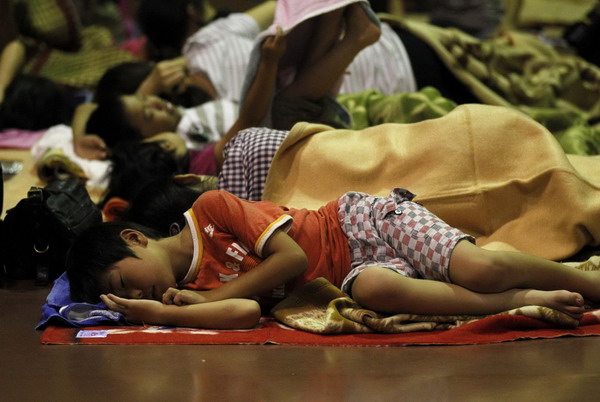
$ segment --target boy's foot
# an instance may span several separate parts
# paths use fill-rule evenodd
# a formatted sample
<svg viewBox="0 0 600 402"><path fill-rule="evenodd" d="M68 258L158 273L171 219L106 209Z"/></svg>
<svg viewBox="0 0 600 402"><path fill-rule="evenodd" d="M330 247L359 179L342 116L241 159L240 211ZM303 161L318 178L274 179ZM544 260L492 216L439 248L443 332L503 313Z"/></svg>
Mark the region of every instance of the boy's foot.
<svg viewBox="0 0 600 402"><path fill-rule="evenodd" d="M522 290L518 290L515 295L515 302L519 305L523 306L530 305L536 305L548 307L564 313L572 317L580 319L584 312L584 297L578 293L565 290L545 291L530 289L524 289Z"/></svg>
<svg viewBox="0 0 600 402"><path fill-rule="evenodd" d="M344 40L348 40L360 47L362 49L376 42L381 35L381 30L377 23L369 16L361 3L354 3L346 7L344 15L345 17L345 31Z"/></svg>

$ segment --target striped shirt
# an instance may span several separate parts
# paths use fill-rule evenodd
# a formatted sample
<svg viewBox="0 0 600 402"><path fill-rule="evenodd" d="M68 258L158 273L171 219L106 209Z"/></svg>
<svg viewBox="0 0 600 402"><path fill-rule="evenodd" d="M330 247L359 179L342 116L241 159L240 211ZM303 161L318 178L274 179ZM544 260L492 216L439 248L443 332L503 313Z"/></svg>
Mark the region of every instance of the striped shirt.
<svg viewBox="0 0 600 402"><path fill-rule="evenodd" d="M347 69L350 74L345 75L340 91L341 95L359 92L370 89L374 89L384 94L391 94L405 92L415 92L417 88L409 57L400 38L388 24L381 23L382 32L379 40L359 53Z"/></svg>
<svg viewBox="0 0 600 402"><path fill-rule="evenodd" d="M254 19L247 14L235 13L227 17L218 19L204 27L188 38L183 48L183 53L187 61L190 72L202 72L206 74L217 91L219 98L232 100L239 103L250 55L260 28Z"/></svg>
<svg viewBox="0 0 600 402"><path fill-rule="evenodd" d="M225 190L242 199L253 201L261 201L268 172L273 158L277 150L289 132L265 128L250 128L239 132L225 147L224 152L225 159L218 177L218 189Z"/></svg>
<svg viewBox="0 0 600 402"><path fill-rule="evenodd" d="M182 117L175 132L184 139L188 150L201 150L206 146L219 140L234 124L238 116L238 105L231 101L224 99L207 102L193 108L183 109Z"/></svg>

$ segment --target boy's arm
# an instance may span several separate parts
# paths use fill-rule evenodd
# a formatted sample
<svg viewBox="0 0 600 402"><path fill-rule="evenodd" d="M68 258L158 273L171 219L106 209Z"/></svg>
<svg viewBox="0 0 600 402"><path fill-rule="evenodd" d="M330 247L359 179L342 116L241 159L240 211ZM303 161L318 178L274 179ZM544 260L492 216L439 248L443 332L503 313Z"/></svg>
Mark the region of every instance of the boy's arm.
<svg viewBox="0 0 600 402"><path fill-rule="evenodd" d="M203 303L242 297L246 298L260 295L268 292L280 285L285 283L301 275L308 267L308 261L305 253L296 242L282 230L276 230L268 241L264 248L265 259L254 268L243 275L214 289L205 291L167 291L163 297L163 302L168 304L189 303Z"/></svg>
<svg viewBox="0 0 600 402"><path fill-rule="evenodd" d="M259 125L267 114L275 86L279 60L285 50L285 38L280 27L277 27L277 35L266 38L262 46L261 58L256 75L240 108L240 113L238 118L231 128L227 132L215 145L214 151L216 160L220 167L223 163L224 159L223 154L223 150L228 142L241 130Z"/></svg>
<svg viewBox="0 0 600 402"><path fill-rule="evenodd" d="M184 327L222 329L240 329L251 328L257 324L261 315L260 307L256 301L248 299L231 299L207 303L177 306L163 304L157 301L142 299L126 299L110 294L101 296L102 301L112 310L119 312L125 315L129 322L144 324L169 325Z"/></svg>
<svg viewBox="0 0 600 402"><path fill-rule="evenodd" d="M73 145L75 153L80 157L92 160L104 160L108 155L108 147L101 137L92 134L86 135L86 128L87 122L91 115L97 107L96 103L89 102L87 103L83 103L77 106L71 123L73 139Z"/></svg>

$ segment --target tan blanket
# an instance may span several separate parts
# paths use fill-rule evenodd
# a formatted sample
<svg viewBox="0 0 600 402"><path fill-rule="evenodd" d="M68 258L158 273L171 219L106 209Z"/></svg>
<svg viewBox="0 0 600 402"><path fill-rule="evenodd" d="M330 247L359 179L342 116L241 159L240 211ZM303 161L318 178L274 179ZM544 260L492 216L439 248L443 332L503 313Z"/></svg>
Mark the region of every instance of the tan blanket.
<svg viewBox="0 0 600 402"><path fill-rule="evenodd" d="M293 328L319 334L366 333L402 333L420 331L429 331L455 328L490 316L442 315L437 316L409 314L385 315L363 308L324 278L317 278L297 290L273 308L272 315L279 321ZM543 306L526 306L521 308L506 311L494 315L521 315L548 322L558 327L573 328L578 327L578 320L558 311Z"/></svg>
<svg viewBox="0 0 600 402"><path fill-rule="evenodd" d="M304 123L296 124L275 155L266 182L263 198L286 206L316 208L350 190L386 196L392 187L404 187L417 194L417 200L450 224L476 237L481 246L495 241L506 243L522 251L550 259L562 259L572 255L585 245L600 242L600 156L572 158L573 166L556 140L544 127L521 113L508 108L484 105L462 105L441 118L410 124L385 124L358 131L334 130L327 126Z"/></svg>

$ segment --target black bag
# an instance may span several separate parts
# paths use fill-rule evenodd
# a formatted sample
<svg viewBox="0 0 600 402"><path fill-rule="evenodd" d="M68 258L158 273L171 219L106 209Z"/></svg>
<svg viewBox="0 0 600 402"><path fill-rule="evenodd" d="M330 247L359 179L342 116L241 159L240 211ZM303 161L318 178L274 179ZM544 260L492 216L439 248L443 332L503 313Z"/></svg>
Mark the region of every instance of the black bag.
<svg viewBox="0 0 600 402"><path fill-rule="evenodd" d="M31 187L26 198L21 200L15 207L7 211L3 224L4 249L3 273L7 278L18 279L34 279L36 285L45 285L63 273L66 253L73 239L85 229L102 221L101 211L92 201L84 185L79 179L70 178L63 180L54 180L45 187Z"/></svg>

